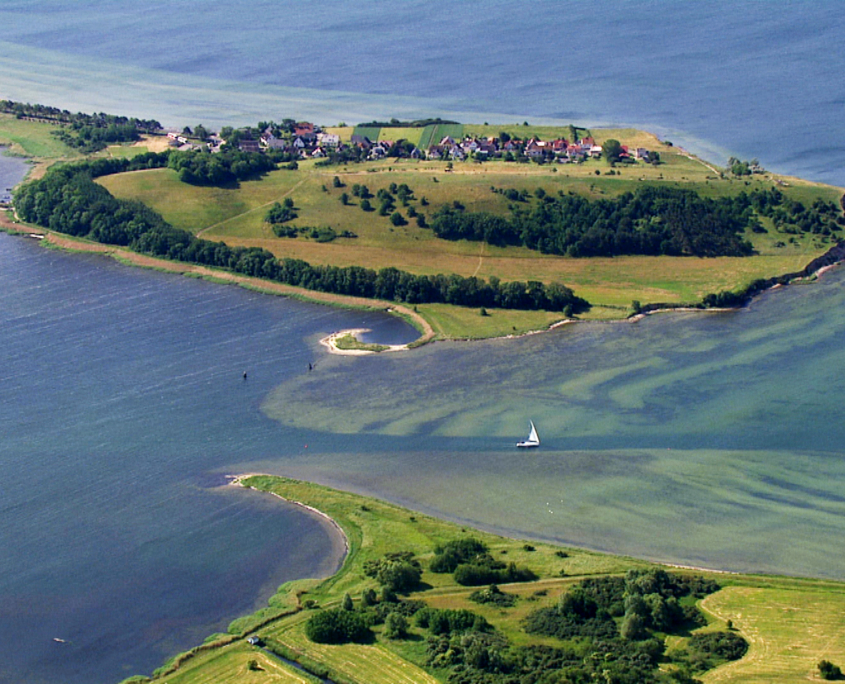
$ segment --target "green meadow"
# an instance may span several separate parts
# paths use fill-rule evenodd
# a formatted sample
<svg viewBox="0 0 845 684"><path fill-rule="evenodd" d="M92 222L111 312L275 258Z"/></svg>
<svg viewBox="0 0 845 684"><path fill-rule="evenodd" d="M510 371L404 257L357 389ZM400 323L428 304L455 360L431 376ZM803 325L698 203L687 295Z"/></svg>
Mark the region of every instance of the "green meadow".
<svg viewBox="0 0 845 684"><path fill-rule="evenodd" d="M182 184L172 170L160 169L109 176L97 179L117 197L141 201L159 212L170 223L207 239L223 241L232 246L253 246L267 249L279 258L298 258L317 265L358 266L374 269L393 267L416 274L452 274L523 281L562 282L592 304L583 319L619 319L632 314L632 302L680 304L698 302L707 294L743 288L754 280L797 271L832 246L831 238L809 234L786 236L773 230L769 219L761 220L770 232L746 235L756 249L754 256L709 258L627 256L611 258L569 258L543 254L520 247L498 247L478 242L440 240L418 222L418 215L429 218L439 207L459 201L468 210L507 215L510 201L493 189L515 189L531 199L539 190L551 194L573 192L593 199L612 198L651 183L691 189L705 196L718 197L776 185L788 196L809 205L818 198L839 203L842 189L764 173L740 180L723 175L719 169L646 133L632 129L597 129L590 132L599 144L613 137L630 146L659 150L662 162L658 167L641 163L612 168L603 160L589 160L582 164L420 161L391 159L357 164L321 166L313 160L302 161L297 170L278 170L231 187L201 187ZM517 334L545 328L562 318L551 312L481 311L431 304L417 306L441 338L476 338ZM432 124L423 128L379 127L338 127L329 129L347 141L355 131L374 139L409 139L423 147L448 135L458 138L465 134L488 136L506 132L513 136L550 139L570 134L567 128L522 125ZM53 126L0 115L0 143L11 143L13 151L33 157L40 164L32 174L39 175L47 165L81 158L52 135ZM364 211L361 198L351 195L354 185L365 186L372 196L395 185L406 184L413 193L404 206L397 202L396 209L402 218L398 225L379 212L376 197L369 199L374 210ZM271 205L289 198L294 202L297 217L286 225L305 229L295 238L276 236L264 218ZM123 157L166 147L158 137L130 146L112 146L97 155ZM311 237L311 229L328 227L352 235L325 242Z"/></svg>
<svg viewBox="0 0 845 684"><path fill-rule="evenodd" d="M348 554L341 569L330 578L285 584L271 601L271 608L232 624L227 634L214 635L206 643L166 664L151 678L154 682L188 684L212 682L311 682L315 680L245 641L248 636L259 636L268 647L341 684L432 684L445 681L445 670L426 665L425 631L413 625L405 639L388 639L378 625L370 643L334 645L313 643L305 634L305 624L316 609L337 607L347 593L357 605L364 590L378 586L365 572L365 564L397 551L410 551L422 562L421 588L407 596L436 609L467 609L481 615L514 645L559 646L557 638L531 635L522 629L525 615L539 607L553 605L580 580L657 566L642 561L535 542L507 538L456 525L382 501L287 478L252 475L242 484L319 509L337 523L348 541ZM708 622L692 633L732 629L751 645L743 658L704 673L704 682L767 682L777 684L817 679L816 666L821 658L840 664L845 658L845 585L836 582L694 571L715 580L722 588L698 602ZM486 543L492 555L532 569L539 576L536 581L502 585L503 590L518 597L513 607L482 605L469 600L472 589L455 584L450 574L436 574L428 569L435 547L469 535ZM686 648L691 634L666 638L667 655ZM133 677L132 681L149 681L143 677Z"/></svg>
<svg viewBox="0 0 845 684"><path fill-rule="evenodd" d="M418 274L450 273L506 280L562 281L595 306L588 318L619 318L631 314L630 302L693 303L710 293L741 288L756 279L797 271L833 244L822 236L799 235L786 242L778 233L748 234L757 254L746 258L628 257L576 259L545 255L520 247L501 248L477 242L440 240L416 221L415 214L431 215L438 207L460 201L468 210L506 214L509 201L491 188L513 188L531 197L539 189L551 194L574 192L594 199L614 197L648 183L685 187L712 198L772 186L774 177L766 173L743 180L724 178L710 165L643 132L625 129L593 131L598 143L615 136L627 145L659 149L663 163L658 166L639 164L613 169L603 160L591 160L581 164L518 164L499 161L455 163L389 159L384 161L326 167L305 160L296 171L280 170L232 188L192 187L179 182L173 171L162 169L105 177L99 181L118 197L136 199L150 205L173 224L201 236L230 244L265 247L278 257L300 258L315 264L357 265L375 269L392 267ZM444 311L437 307L419 307L436 315L431 321L443 337L484 337L545 327L553 316L535 312L521 316L499 313L485 321L473 313ZM277 238L263 218L270 205L285 198L293 199L298 217L288 225L311 228L325 226L357 235L322 243L305 235L294 238ZM406 205L396 207L407 223L397 226L376 211L363 211L360 198L352 196L353 185L365 185L372 195L404 182L414 193ZM791 179L779 188L788 195L809 204L817 197L838 202L842 190ZM566 134L565 129L511 126L513 134L537 134L546 139ZM447 125L435 125L422 129L374 129L368 134L395 138L403 132L433 130L437 137ZM464 126L462 131L479 135L496 134L509 126Z"/></svg>

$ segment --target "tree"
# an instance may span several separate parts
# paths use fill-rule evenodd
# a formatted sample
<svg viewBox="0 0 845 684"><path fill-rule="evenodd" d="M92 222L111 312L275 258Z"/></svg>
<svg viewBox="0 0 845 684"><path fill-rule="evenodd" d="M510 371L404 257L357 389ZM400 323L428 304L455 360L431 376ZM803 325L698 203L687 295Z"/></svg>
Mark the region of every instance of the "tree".
<svg viewBox="0 0 845 684"><path fill-rule="evenodd" d="M621 144L618 140L612 139L608 139L602 146L602 151L608 161L613 164L619 161L620 157L623 152Z"/></svg>
<svg viewBox="0 0 845 684"><path fill-rule="evenodd" d="M379 602L375 590L371 588L368 588L363 591L362 596L362 604L367 607L370 607L375 605Z"/></svg>
<svg viewBox="0 0 845 684"><path fill-rule="evenodd" d="M364 617L360 613L338 609L331 609L317 612L308 619L305 629L306 636L312 641L317 643L334 644L340 644L352 642L361 643L368 641L371 637L371 632Z"/></svg>
<svg viewBox="0 0 845 684"><path fill-rule="evenodd" d="M408 222L404 218L400 212L396 211L390 215L390 219L391 223L395 226L403 226Z"/></svg>
<svg viewBox="0 0 845 684"><path fill-rule="evenodd" d="M415 589L419 582L421 577L421 572L420 568L405 560L391 560L383 563L379 569L376 578L379 583L395 592L405 592Z"/></svg>
<svg viewBox="0 0 845 684"><path fill-rule="evenodd" d="M333 187L337 188L341 188L345 186L344 185L338 176L334 176L333 179Z"/></svg>
<svg viewBox="0 0 845 684"><path fill-rule="evenodd" d="M205 141L209 136L210 133L201 123L194 128L194 136L201 140L201 141Z"/></svg>
<svg viewBox="0 0 845 684"><path fill-rule="evenodd" d="M818 664L819 673L822 678L826 680L840 680L844 678L840 667L826 660L822 660Z"/></svg>
<svg viewBox="0 0 845 684"><path fill-rule="evenodd" d="M354 604L352 599L349 593L345 593L342 600L342 606L343 610L348 611L354 611Z"/></svg>
<svg viewBox="0 0 845 684"><path fill-rule="evenodd" d="M349 195L345 192L340 195L340 200L341 204L346 205L350 204L349 203Z"/></svg>
<svg viewBox="0 0 845 684"><path fill-rule="evenodd" d="M387 638L393 640L406 638L408 634L408 623L406 617L395 611L388 614L385 620L384 635Z"/></svg>

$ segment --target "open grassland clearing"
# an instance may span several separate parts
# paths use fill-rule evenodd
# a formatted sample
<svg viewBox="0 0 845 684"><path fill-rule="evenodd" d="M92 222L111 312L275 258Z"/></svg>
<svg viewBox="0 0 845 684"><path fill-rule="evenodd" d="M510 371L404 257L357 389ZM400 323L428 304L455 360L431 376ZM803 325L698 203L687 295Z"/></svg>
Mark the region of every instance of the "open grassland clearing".
<svg viewBox="0 0 845 684"><path fill-rule="evenodd" d="M354 644L332 645L313 643L305 635L300 624L281 633L273 632L272 638L299 654L305 655L309 659L319 662L330 668L332 675L344 680L372 684L437 684L438 680L420 667L404 659L381 644Z"/></svg>
<svg viewBox="0 0 845 684"><path fill-rule="evenodd" d="M520 335L539 330L545 330L550 326L561 321L562 317L561 313L542 311L524 311L508 309L486 309L486 315L482 315L480 310L441 304L419 304L416 308L432 326L440 339L455 339L465 337L468 331L472 331L472 335L480 339L513 335Z"/></svg>
<svg viewBox="0 0 845 684"><path fill-rule="evenodd" d="M10 144L13 153L24 155L41 160L77 159L83 157L52 135L52 131L59 130L59 126L44 122L38 122L19 119L9 114L0 114L0 144Z"/></svg>
<svg viewBox="0 0 845 684"><path fill-rule="evenodd" d="M420 146L420 140L424 132L424 128L418 127L382 127L379 131L377 141L383 141L396 142L400 140L404 140L411 143L415 146Z"/></svg>
<svg viewBox="0 0 845 684"><path fill-rule="evenodd" d="M751 645L743 660L721 666L703 677L706 684L771 684L800 682L810 680L820 681L817 666L820 660L828 660L841 666L845 664L845 588L842 584L767 578L761 586L745 585L729 586L703 600L703 609L723 621L730 620Z"/></svg>

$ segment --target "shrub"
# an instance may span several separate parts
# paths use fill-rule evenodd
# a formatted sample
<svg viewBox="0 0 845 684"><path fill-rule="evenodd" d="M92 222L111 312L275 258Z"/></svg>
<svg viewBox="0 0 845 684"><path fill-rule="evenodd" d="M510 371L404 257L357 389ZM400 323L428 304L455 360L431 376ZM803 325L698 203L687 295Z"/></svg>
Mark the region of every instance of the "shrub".
<svg viewBox="0 0 845 684"><path fill-rule="evenodd" d="M403 639L407 637L408 631L408 622L405 616L397 612L390 612L385 620L384 636L389 639Z"/></svg>
<svg viewBox="0 0 845 684"><path fill-rule="evenodd" d="M502 592L496 584L491 584L488 588L476 590L469 595L469 600L482 604L492 604L501 607L512 607L516 602L518 596Z"/></svg>
<svg viewBox="0 0 845 684"><path fill-rule="evenodd" d="M307 637L313 642L326 644L361 643L369 641L372 635L364 617L360 613L344 610L340 608L320 611L311 616L307 621L305 631Z"/></svg>
<svg viewBox="0 0 845 684"><path fill-rule="evenodd" d="M821 660L818 665L819 672L821 677L826 680L840 680L844 678L840 667L826 660Z"/></svg>

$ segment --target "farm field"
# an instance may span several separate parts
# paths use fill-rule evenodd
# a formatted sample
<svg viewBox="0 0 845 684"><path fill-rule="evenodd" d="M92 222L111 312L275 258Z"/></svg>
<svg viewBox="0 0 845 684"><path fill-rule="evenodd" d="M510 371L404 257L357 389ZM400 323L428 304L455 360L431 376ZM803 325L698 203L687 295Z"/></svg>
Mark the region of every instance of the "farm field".
<svg viewBox="0 0 845 684"><path fill-rule="evenodd" d="M281 588L274 601L284 594L288 597L283 603L324 608L338 607L345 593L356 599L374 582L365 572L366 564L399 549L415 554L422 564L421 589L408 595L434 609L467 610L482 616L516 648L532 644L559 647L556 637L531 635L522 628L525 617L540 606L555 605L585 577L622 576L627 571L659 567L647 562L541 543L516 540L464 528L378 500L286 478L253 475L243 484L312 506L330 515L344 531L350 548L347 560L337 574L319 583L298 582ZM815 679L819 659L840 663L845 659L845 585L837 582L699 572L723 587L699 602L708 622L695 632L734 630L750 643L746 656L697 676L709 684L732 682L798 682ZM425 635L415 626L407 639L386 639L382 625L374 626L374 638L370 643L334 645L316 643L307 638L304 627L314 611L305 607L267 622L242 619L231 625L228 636L185 657L175 659L181 664L164 667L152 681L185 684L237 681L313 681L246 642L246 636L259 634L269 649L275 649L338 682L349 684L430 684L445 681L447 670L425 666ZM486 544L494 557L505 556L519 566L529 566L539 576L536 581L502 585L502 589L518 598L513 608L479 604L470 600L473 588L456 585L450 574L432 573L428 568L436 546L469 534ZM670 654L686 647L690 635L667 637L667 649ZM247 669L251 659L261 670Z"/></svg>

